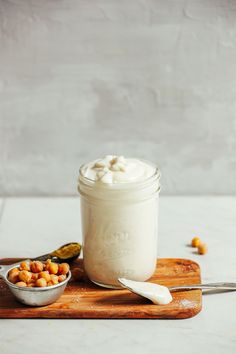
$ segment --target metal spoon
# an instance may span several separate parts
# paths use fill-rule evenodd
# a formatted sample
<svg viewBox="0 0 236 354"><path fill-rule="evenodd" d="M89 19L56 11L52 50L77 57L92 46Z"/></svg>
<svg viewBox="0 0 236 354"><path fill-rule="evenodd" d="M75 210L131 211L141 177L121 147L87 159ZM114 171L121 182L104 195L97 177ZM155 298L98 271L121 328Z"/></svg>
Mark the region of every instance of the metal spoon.
<svg viewBox="0 0 236 354"><path fill-rule="evenodd" d="M198 289L205 290L229 291L236 291L236 283L232 283L220 282L219 283L215 283L199 284L186 285L167 287L167 288L170 292L183 291ZM129 285L126 284L126 279L128 282L128 279L120 278L118 278L119 283L121 284L123 288L125 288L134 293L145 298L147 298L153 302L152 298L156 295L156 290L152 293L150 298L150 291L146 291L146 295L144 291L140 292L137 288L132 288L132 285L127 286ZM156 284L154 283L148 283L151 284ZM132 282L128 283L132 284Z"/></svg>
<svg viewBox="0 0 236 354"><path fill-rule="evenodd" d="M216 283L197 284L189 285L175 286L169 287L169 289L171 292L178 291L199 289L204 290L213 290L232 291L236 291L236 283L228 282L218 282Z"/></svg>
<svg viewBox="0 0 236 354"><path fill-rule="evenodd" d="M80 254L82 247L80 243L74 242L70 242L51 252L37 257L32 259L33 260L37 260L44 261L48 259L53 259L54 262L70 262L76 259ZM63 254L64 251L64 256Z"/></svg>
<svg viewBox="0 0 236 354"><path fill-rule="evenodd" d="M80 254L82 246L78 243L74 242L72 242L61 246L61 247L47 254L42 255L34 258L31 258L30 260L36 260L44 261L48 259L52 259L54 262L58 262L59 263L63 261L64 262L69 262L75 260ZM12 266L19 263L20 265L19 261L15 263L8 265L1 265L0 263L0 276L1 278L1 273L5 274ZM61 256L59 255L63 253L62 251L66 249L69 249L69 253L68 251L65 256ZM26 261L30 261L28 260L30 259L25 259ZM70 249L71 247L71 251L70 253Z"/></svg>

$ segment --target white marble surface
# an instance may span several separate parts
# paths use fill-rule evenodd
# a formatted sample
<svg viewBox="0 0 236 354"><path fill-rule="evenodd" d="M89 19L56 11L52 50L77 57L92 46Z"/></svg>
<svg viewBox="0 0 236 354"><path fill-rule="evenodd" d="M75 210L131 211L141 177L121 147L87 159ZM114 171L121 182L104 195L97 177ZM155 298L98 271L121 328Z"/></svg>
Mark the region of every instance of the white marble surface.
<svg viewBox="0 0 236 354"><path fill-rule="evenodd" d="M203 310L199 315L191 319L174 321L175 320L0 320L0 354L16 354L41 353L48 354L54 352L58 354L85 352L85 354L110 352L127 354L132 352L139 353L169 353L194 354L214 352L214 354L232 354L236 352L236 292L218 295L208 295L203 297ZM235 228L236 212L236 197L162 197L160 208L159 253L160 257L178 257L191 258L200 263L202 270L202 281L208 281L229 280L236 281L236 232ZM80 231L79 202L78 198L53 198L23 199L12 198L0 201L0 257L28 255L33 256L51 249L67 241L76 240L81 240ZM192 249L186 246L190 239L197 234L209 244L209 252L205 257L194 254Z"/></svg>

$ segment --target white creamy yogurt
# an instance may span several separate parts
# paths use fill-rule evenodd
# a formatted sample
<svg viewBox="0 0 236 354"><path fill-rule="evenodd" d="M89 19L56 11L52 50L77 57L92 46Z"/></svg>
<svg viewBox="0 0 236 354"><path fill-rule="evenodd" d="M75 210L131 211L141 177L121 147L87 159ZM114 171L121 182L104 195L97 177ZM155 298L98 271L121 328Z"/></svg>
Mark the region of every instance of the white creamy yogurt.
<svg viewBox="0 0 236 354"><path fill-rule="evenodd" d="M157 284L146 282L139 282L130 280L123 278L119 278L119 282L126 288L127 288L131 291L150 300L155 304L164 305L170 303L172 300L172 296L168 288L164 286Z"/></svg>
<svg viewBox="0 0 236 354"><path fill-rule="evenodd" d="M156 268L157 248L158 197L159 193L159 171L153 164L137 159L109 155L104 158L87 163L81 167L78 186L81 197L82 226L84 266L88 277L97 284L109 287L121 287L117 278L121 277L139 281L145 281L151 277Z"/></svg>
<svg viewBox="0 0 236 354"><path fill-rule="evenodd" d="M105 158L96 160L91 162L87 164L83 167L83 176L93 181L105 183L110 184L115 183L134 182L141 181L153 175L155 171L155 167L143 161L136 159L132 158L126 159L122 156L107 155Z"/></svg>

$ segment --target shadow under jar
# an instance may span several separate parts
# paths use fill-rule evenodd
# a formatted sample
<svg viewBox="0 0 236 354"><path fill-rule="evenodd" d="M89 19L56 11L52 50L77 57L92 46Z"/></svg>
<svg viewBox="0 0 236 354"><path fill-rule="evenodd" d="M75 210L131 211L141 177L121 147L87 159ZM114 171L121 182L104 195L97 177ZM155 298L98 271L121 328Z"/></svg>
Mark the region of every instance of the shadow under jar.
<svg viewBox="0 0 236 354"><path fill-rule="evenodd" d="M160 174L159 169L150 163L142 160L137 160L150 167L151 175L140 180L117 183L103 183L87 178L84 174L85 164L80 169L79 184L78 188L81 198L81 208L83 243L84 266L87 274L91 281L101 286L111 288L121 288L120 284L117 279L121 277L139 281L144 281L150 278L156 269L158 222L158 202L160 186L159 184Z"/></svg>

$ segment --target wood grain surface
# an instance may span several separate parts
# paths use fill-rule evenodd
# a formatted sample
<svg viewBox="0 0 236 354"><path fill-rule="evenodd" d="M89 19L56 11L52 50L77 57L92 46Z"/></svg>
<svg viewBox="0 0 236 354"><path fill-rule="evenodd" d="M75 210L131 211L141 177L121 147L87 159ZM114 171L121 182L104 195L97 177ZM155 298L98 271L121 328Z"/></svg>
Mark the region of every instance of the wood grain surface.
<svg viewBox="0 0 236 354"><path fill-rule="evenodd" d="M160 318L179 319L189 318L194 316L201 311L202 303L202 295L201 290L183 291L173 293L173 301L167 305L154 305L149 301L124 289L120 290L112 290L99 287L90 282L87 278L83 270L83 260L77 260L71 266L73 274L73 269L78 268L82 270L79 279L70 281L64 293L56 303L43 307L29 307L17 302L2 279L0 279L0 318L103 318L110 319L114 318L135 319L156 319ZM159 259L157 262L156 272L150 280L152 282L167 286L201 283L199 265L191 260L181 259ZM9 264L18 261L18 259L1 259L0 264Z"/></svg>

